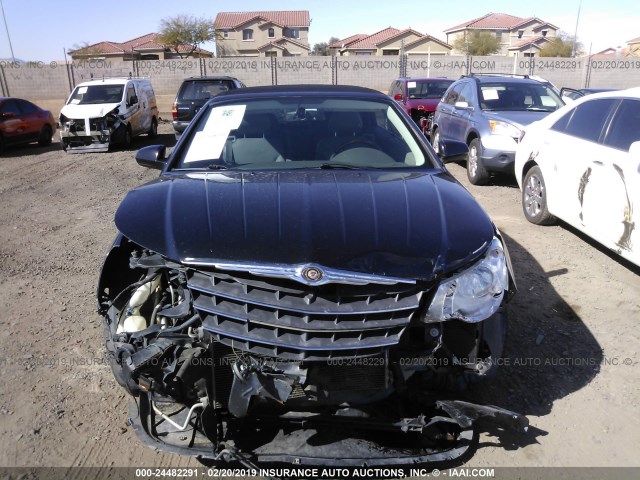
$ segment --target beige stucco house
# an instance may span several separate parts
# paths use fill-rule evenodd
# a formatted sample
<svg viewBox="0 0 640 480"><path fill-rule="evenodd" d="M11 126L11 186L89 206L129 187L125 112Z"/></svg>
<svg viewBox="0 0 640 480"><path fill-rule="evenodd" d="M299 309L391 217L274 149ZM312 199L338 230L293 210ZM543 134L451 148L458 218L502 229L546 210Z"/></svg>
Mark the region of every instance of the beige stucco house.
<svg viewBox="0 0 640 480"><path fill-rule="evenodd" d="M219 12L214 23L216 33L217 57L242 56L263 57L278 56L308 56L310 49L308 39L309 35L310 17L308 11L264 11L260 12Z"/></svg>
<svg viewBox="0 0 640 480"><path fill-rule="evenodd" d="M421 54L444 55L449 54L452 47L444 42L427 34L423 34L410 28L403 30L389 27L371 35L357 34L333 43L329 47L332 55L355 56L365 56L398 55L402 52L409 55Z"/></svg>
<svg viewBox="0 0 640 480"><path fill-rule="evenodd" d="M494 55L500 55L533 57L539 55L539 51L543 48L550 38L556 37L559 27L535 17L523 18L501 13L490 13L481 17L468 21L444 31L447 36L447 43L452 44L459 38L467 38L470 32L479 31L486 31L495 35L500 41L501 49ZM464 52L453 51L458 55Z"/></svg>
<svg viewBox="0 0 640 480"><path fill-rule="evenodd" d="M640 56L640 37L632 39L633 40L626 41L627 45L626 51L628 56Z"/></svg>

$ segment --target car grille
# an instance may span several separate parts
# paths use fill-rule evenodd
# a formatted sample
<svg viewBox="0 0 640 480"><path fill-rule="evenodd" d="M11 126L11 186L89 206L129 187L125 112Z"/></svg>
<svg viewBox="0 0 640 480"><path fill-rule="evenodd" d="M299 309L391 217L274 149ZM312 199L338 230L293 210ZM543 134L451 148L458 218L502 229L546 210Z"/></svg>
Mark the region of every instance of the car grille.
<svg viewBox="0 0 640 480"><path fill-rule="evenodd" d="M188 286L192 293L194 307L202 318L204 328L218 341L239 350L263 356L294 360L317 360L377 355L385 349L397 344L404 330L419 309L423 291L419 286L403 284L384 286L371 284L362 286L335 284L310 287L291 280L260 277L249 274L199 270L189 272Z"/></svg>

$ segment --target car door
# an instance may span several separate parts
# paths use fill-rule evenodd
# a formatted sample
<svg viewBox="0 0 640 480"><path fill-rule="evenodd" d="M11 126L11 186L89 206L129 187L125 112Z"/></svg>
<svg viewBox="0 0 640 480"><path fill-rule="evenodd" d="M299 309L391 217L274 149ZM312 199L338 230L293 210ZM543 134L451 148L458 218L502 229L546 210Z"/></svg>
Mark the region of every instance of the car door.
<svg viewBox="0 0 640 480"><path fill-rule="evenodd" d="M640 228L637 224L637 215L640 208L640 143L640 99L623 99L617 107L607 128L603 143L608 152L599 168L594 170L593 176L597 181L598 189L586 193L585 202L593 203L596 207L601 203L602 209L593 208L594 212L585 219L589 227L604 244L640 265Z"/></svg>
<svg viewBox="0 0 640 480"><path fill-rule="evenodd" d="M0 130L2 133L4 143L9 144L22 142L26 137L27 124L22 117L22 112L18 105L17 101L13 99L5 100L0 107Z"/></svg>
<svg viewBox="0 0 640 480"><path fill-rule="evenodd" d="M141 100L138 96L138 93L133 82L128 82L126 86L125 100L126 114L131 130L133 137L145 131L143 123L143 118L144 118Z"/></svg>
<svg viewBox="0 0 640 480"><path fill-rule="evenodd" d="M601 216L600 207L595 211L592 202L594 195L601 195L601 178L597 173L594 177L594 172L599 172L606 161L610 149L601 144L601 139L605 126L609 121L612 113L619 100L610 98L604 98L583 102L555 123L544 137L539 155L543 156L540 160L546 167L543 172L550 200L553 196L552 212L577 228L590 234L596 216Z"/></svg>
<svg viewBox="0 0 640 480"><path fill-rule="evenodd" d="M469 128L470 117L474 107L475 102L473 93L474 89L471 83L465 82L463 84L457 99L453 106L451 114L450 124L449 137L456 141L466 142L467 133ZM464 104L468 105L465 108Z"/></svg>
<svg viewBox="0 0 640 480"><path fill-rule="evenodd" d="M458 114L455 108L455 104L459 98L462 90L466 83L467 82L460 82L448 90L442 100L437 107L437 117L435 120L442 140L448 140L452 138L453 131L452 124L455 118Z"/></svg>
<svg viewBox="0 0 640 480"><path fill-rule="evenodd" d="M45 122L41 113L40 109L33 104L25 100L16 100L17 103L22 112L22 118L25 124L24 131L25 140L37 140L40 134L40 131Z"/></svg>

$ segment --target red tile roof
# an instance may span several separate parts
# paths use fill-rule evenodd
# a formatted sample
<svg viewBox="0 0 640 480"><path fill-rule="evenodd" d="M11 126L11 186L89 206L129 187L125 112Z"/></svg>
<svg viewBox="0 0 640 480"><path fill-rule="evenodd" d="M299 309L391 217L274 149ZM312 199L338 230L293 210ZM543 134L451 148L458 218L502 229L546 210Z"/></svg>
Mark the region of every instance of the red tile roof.
<svg viewBox="0 0 640 480"><path fill-rule="evenodd" d="M507 50L513 50L520 49L526 46L531 45L541 48L539 44L542 41L548 42L550 40L546 37L542 36L536 36L536 37L525 39L510 46Z"/></svg>
<svg viewBox="0 0 640 480"><path fill-rule="evenodd" d="M376 49L378 44L400 33L400 30L392 27L388 27L372 35L366 37L349 45L348 49Z"/></svg>
<svg viewBox="0 0 640 480"><path fill-rule="evenodd" d="M157 40L159 33L150 33L121 43L106 41L101 42L68 52L71 54L81 54L84 52L91 53L114 54L123 54L127 52L138 51L147 49L150 50L164 50L165 46ZM181 45L177 48L179 53L187 53L191 52L191 45ZM194 51L201 53L212 53L199 48Z"/></svg>
<svg viewBox="0 0 640 480"><path fill-rule="evenodd" d="M301 11L265 11L243 12L219 12L216 17L214 24L216 29L225 28L234 28L247 22L259 16L266 21L270 21L278 25L289 27L309 27L310 23L309 11L303 10Z"/></svg>
<svg viewBox="0 0 640 480"><path fill-rule="evenodd" d="M106 54L112 54L125 53L120 44L112 42L107 41L103 41L85 47L79 48L75 50L70 50L68 53L72 54L79 53L86 51L90 53L92 52Z"/></svg>
<svg viewBox="0 0 640 480"><path fill-rule="evenodd" d="M377 42L377 44L381 44L392 40L405 34L410 33L411 33L419 37L421 37L424 35L414 30L410 28L407 28L407 29L400 31L396 34L390 36L384 39Z"/></svg>
<svg viewBox="0 0 640 480"><path fill-rule="evenodd" d="M282 50L283 50L286 48L280 45L279 45L272 41L271 41L264 44L256 48L260 51L267 48L272 47Z"/></svg>
<svg viewBox="0 0 640 480"><path fill-rule="evenodd" d="M368 34L356 34L341 40L339 40L329 45L330 48L342 48L346 47L351 44L363 39L369 36Z"/></svg>
<svg viewBox="0 0 640 480"><path fill-rule="evenodd" d="M287 42L291 43L305 49L310 50L309 46L299 41L286 36L284 36L275 41L279 44Z"/></svg>
<svg viewBox="0 0 640 480"><path fill-rule="evenodd" d="M638 43L640 42L640 37L636 37L638 38L635 38L626 42L627 44Z"/></svg>
<svg viewBox="0 0 640 480"><path fill-rule="evenodd" d="M450 28L444 31L445 33L449 33L460 30L467 29L510 29L518 25L527 22L535 17L531 17L526 19L502 13L490 13L483 16Z"/></svg>

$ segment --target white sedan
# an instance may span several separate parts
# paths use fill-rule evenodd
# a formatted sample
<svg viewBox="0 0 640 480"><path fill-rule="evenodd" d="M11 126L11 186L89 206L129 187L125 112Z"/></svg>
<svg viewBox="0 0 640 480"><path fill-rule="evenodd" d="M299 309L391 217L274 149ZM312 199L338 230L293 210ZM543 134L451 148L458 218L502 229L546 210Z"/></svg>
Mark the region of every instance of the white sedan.
<svg viewBox="0 0 640 480"><path fill-rule="evenodd" d="M530 222L540 225L549 225L558 218L580 230L636 265L640 265L640 226L635 225L640 219L640 87L626 90L590 95L577 100L527 127L517 147L515 163L516 178L521 189L524 215Z"/></svg>

